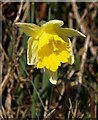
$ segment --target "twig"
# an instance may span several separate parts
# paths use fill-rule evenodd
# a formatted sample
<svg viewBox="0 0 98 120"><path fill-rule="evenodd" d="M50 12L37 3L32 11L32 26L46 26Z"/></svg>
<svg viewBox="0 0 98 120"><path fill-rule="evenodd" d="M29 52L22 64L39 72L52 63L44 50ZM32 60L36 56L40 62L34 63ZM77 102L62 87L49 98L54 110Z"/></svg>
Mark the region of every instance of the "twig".
<svg viewBox="0 0 98 120"><path fill-rule="evenodd" d="M4 1L6 2L2 2L2 5L1 3L0 7L4 7L7 3L8 5L9 0Z"/></svg>
<svg viewBox="0 0 98 120"><path fill-rule="evenodd" d="M53 109L53 110L49 112L49 114L43 119L45 120L49 118L56 110L56 108Z"/></svg>
<svg viewBox="0 0 98 120"><path fill-rule="evenodd" d="M62 83L62 90L60 91L58 90L56 86L55 86L59 94L58 102L56 104L53 110L51 110L48 114L47 112L47 108L44 114L44 120L49 119L47 118L51 118L50 117L56 110L59 105L60 101L61 101L65 90L65 85L63 81ZM48 105L48 101L46 101L47 103L46 108Z"/></svg>
<svg viewBox="0 0 98 120"><path fill-rule="evenodd" d="M67 76L67 79L70 80L72 76L75 72L75 70L73 69L70 71L69 72Z"/></svg>
<svg viewBox="0 0 98 120"><path fill-rule="evenodd" d="M72 12L69 12L68 19L68 25L71 29L73 26L73 16Z"/></svg>
<svg viewBox="0 0 98 120"><path fill-rule="evenodd" d="M22 35L20 35L17 39L16 46L15 44L16 50L17 50L19 46L20 40L21 42Z"/></svg>
<svg viewBox="0 0 98 120"><path fill-rule="evenodd" d="M19 20L21 13L23 5L23 0L22 0L20 6L20 7L15 20L13 21L16 22Z"/></svg>
<svg viewBox="0 0 98 120"><path fill-rule="evenodd" d="M56 86L56 88L59 94L58 102L57 103L55 108L57 108L59 104L62 99L63 95L65 91L65 84L66 83L62 82L62 88L60 92Z"/></svg>
<svg viewBox="0 0 98 120"><path fill-rule="evenodd" d="M93 56L96 56L97 55L97 51L95 47L94 49L93 43L94 42L90 41L89 46L91 52Z"/></svg>
<svg viewBox="0 0 98 120"><path fill-rule="evenodd" d="M84 48L84 50L81 61L80 70L78 76L79 83L82 83L82 78L84 70L84 67L86 60L87 53L89 41L90 41L90 35L88 35L85 41Z"/></svg>
<svg viewBox="0 0 98 120"><path fill-rule="evenodd" d="M86 57L87 56L87 50L88 50L89 41L90 41L90 35L87 36L86 40L85 40L85 43L84 43L84 52L83 51L82 60L81 60L80 70L78 75L78 79L80 84L82 83L82 76L83 76L84 66L85 65ZM81 30L83 33L87 34L86 29L83 23L81 23L81 19L78 12L78 13L77 6L74 0L73 0L73 2L72 2L72 7L73 7L74 15L75 15L76 20ZM80 23L81 23L81 24Z"/></svg>
<svg viewBox="0 0 98 120"><path fill-rule="evenodd" d="M70 105L68 113L68 117L67 118L69 119L72 112L73 115L73 109L71 99L69 97L69 103Z"/></svg>
<svg viewBox="0 0 98 120"><path fill-rule="evenodd" d="M3 106L1 106L0 113L0 118L2 119L7 118L6 112Z"/></svg>
<svg viewBox="0 0 98 120"><path fill-rule="evenodd" d="M2 51L6 59L9 61L9 58L1 44L0 42L0 48Z"/></svg>
<svg viewBox="0 0 98 120"><path fill-rule="evenodd" d="M44 118L44 120L48 119L56 110L59 105L60 101L61 101L65 90L65 85L63 81L62 84L62 88L61 93L57 88L56 86L56 88L59 94L58 102L57 103L54 109L49 112Z"/></svg>
<svg viewBox="0 0 98 120"><path fill-rule="evenodd" d="M48 107L49 102L48 104L48 100L46 100L45 103L45 108L44 115L44 119L47 115Z"/></svg>
<svg viewBox="0 0 98 120"><path fill-rule="evenodd" d="M76 95L76 100L78 97L80 92L80 88L82 83L82 78L84 70L84 67L86 60L87 53L90 39L90 35L88 34L84 44L84 50L81 61L80 70L78 74L78 78L77 76L78 80L78 86L77 90L78 88L78 93ZM81 24L81 18L78 12L77 6L75 0L73 0L72 5L73 11L77 22L81 30L84 34L87 34L86 28L83 23L83 21ZM83 20L83 19L82 18L82 20Z"/></svg>
<svg viewBox="0 0 98 120"><path fill-rule="evenodd" d="M75 0L73 0L72 5L73 11L77 22L81 30L85 35L86 33L86 29L83 22L81 22L81 18L78 12L77 6Z"/></svg>
<svg viewBox="0 0 98 120"><path fill-rule="evenodd" d="M1 96L9 80L11 73L11 67L9 67L8 72L3 81L1 85L0 86L0 96Z"/></svg>
<svg viewBox="0 0 98 120"><path fill-rule="evenodd" d="M25 3L23 10L24 9L25 9L24 14L24 15L21 22L24 22L26 19L28 15L28 13L30 9L30 3Z"/></svg>
<svg viewBox="0 0 98 120"><path fill-rule="evenodd" d="M77 108L77 104L78 104L76 100L76 104L74 109L73 107L70 97L69 99L69 103L70 105L68 115L68 120L70 117L72 113L72 119L75 119L76 118Z"/></svg>
<svg viewBox="0 0 98 120"><path fill-rule="evenodd" d="M9 89L11 88L7 89L7 94L5 102L5 106L7 117L8 115L10 119L11 117L11 103L12 99L11 94L11 89Z"/></svg>

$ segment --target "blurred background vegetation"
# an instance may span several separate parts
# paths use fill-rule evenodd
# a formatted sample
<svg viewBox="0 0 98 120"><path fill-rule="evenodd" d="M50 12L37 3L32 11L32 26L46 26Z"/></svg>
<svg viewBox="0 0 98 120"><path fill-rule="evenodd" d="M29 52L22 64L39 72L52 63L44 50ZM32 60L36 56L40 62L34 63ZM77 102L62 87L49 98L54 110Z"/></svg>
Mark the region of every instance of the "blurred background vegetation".
<svg viewBox="0 0 98 120"><path fill-rule="evenodd" d="M84 120L88 118L97 118L98 112L98 2L89 3L77 2L79 3L71 2L60 3L56 2L45 3L18 2L2 2L0 5L0 9L2 9L2 45L0 42L0 51L2 51L1 58L0 58L2 74L2 81L0 85L0 98L2 99L2 103L0 109L0 118L4 119L5 118L24 118L28 119L32 118L41 120L42 119L48 120L49 119L60 120L80 118ZM70 27L78 30L85 34L87 38L77 37L70 38L73 45L73 49L75 57L75 62L72 66L67 64L63 64L59 69L58 78L58 82L56 86L52 85L49 81L43 70L37 69L33 66L28 66L26 57L27 47L27 41L28 37L13 23L18 22L27 22L34 23L39 25L46 21L52 20L50 19L58 19L64 21L64 27Z"/></svg>

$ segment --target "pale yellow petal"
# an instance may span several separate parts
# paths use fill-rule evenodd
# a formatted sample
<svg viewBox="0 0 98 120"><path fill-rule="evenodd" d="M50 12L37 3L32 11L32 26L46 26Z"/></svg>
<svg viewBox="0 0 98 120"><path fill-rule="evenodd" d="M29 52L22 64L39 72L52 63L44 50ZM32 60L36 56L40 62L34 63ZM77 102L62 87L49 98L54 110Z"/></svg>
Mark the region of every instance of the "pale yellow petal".
<svg viewBox="0 0 98 120"><path fill-rule="evenodd" d="M50 34L56 34L56 32L55 32L58 27L59 29L61 25L62 26L64 24L63 21L59 20L50 20L50 21L44 24L43 25L42 27L43 31L44 31Z"/></svg>
<svg viewBox="0 0 98 120"><path fill-rule="evenodd" d="M38 50L37 52L38 46L38 41L32 37L31 36L28 40L28 44L27 53L27 64L30 65L36 65L38 61Z"/></svg>
<svg viewBox="0 0 98 120"><path fill-rule="evenodd" d="M21 23L17 22L19 23L14 23L19 27L20 27L25 34L29 36L36 37L41 34L41 28L37 25L29 23Z"/></svg>
<svg viewBox="0 0 98 120"><path fill-rule="evenodd" d="M46 26L53 25L51 24L61 26L65 23L63 21L59 20L50 20L50 21L45 23L44 25L43 23L44 28Z"/></svg>
<svg viewBox="0 0 98 120"><path fill-rule="evenodd" d="M70 40L69 38L69 40L70 52L70 57L68 61L68 63L72 65L74 62L74 56L72 48L72 44Z"/></svg>
<svg viewBox="0 0 98 120"><path fill-rule="evenodd" d="M58 28L57 30L56 28L56 32L59 36L63 37L67 37L80 36L86 37L84 34L74 29L70 28Z"/></svg>

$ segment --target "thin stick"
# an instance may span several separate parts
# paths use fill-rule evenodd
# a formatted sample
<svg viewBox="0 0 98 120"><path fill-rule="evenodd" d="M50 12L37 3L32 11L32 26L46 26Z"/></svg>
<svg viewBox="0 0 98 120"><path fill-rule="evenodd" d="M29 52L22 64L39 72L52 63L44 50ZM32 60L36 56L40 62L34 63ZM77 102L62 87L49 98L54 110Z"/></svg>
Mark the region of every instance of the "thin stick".
<svg viewBox="0 0 98 120"><path fill-rule="evenodd" d="M7 74L4 79L1 85L0 86L0 96L1 96L9 80L11 73L11 67L9 67Z"/></svg>
<svg viewBox="0 0 98 120"><path fill-rule="evenodd" d="M78 86L77 90L78 88L78 93L76 95L76 100L79 95L80 89L82 82L82 78L84 70L84 68L86 60L88 48L90 39L90 35L88 34L84 44L84 50L81 61L80 70L77 77L78 79ZM81 23L81 18L79 14L75 0L73 0L72 5L73 11L77 22L81 30L84 34L87 34L86 28L84 24L83 23L82 21ZM83 19L82 18L82 20L83 20Z"/></svg>
<svg viewBox="0 0 98 120"><path fill-rule="evenodd" d="M55 107L54 109L50 111L48 115L44 118L44 120L48 119L56 110Z"/></svg>
<svg viewBox="0 0 98 120"><path fill-rule="evenodd" d="M79 83L82 83L82 78L84 70L84 66L86 61L87 52L90 39L90 35L88 35L86 41L85 39L84 50L81 61L83 61L81 63L80 70L78 75Z"/></svg>
<svg viewBox="0 0 98 120"><path fill-rule="evenodd" d="M21 22L24 22L28 16L28 13L30 9L30 3L28 2L27 4L26 2L23 9L25 9L24 12L23 18L22 18Z"/></svg>
<svg viewBox="0 0 98 120"><path fill-rule="evenodd" d="M9 61L9 58L1 44L0 42L0 48L2 51L6 59Z"/></svg>
<svg viewBox="0 0 98 120"><path fill-rule="evenodd" d="M73 11L77 22L81 30L85 35L86 33L86 29L83 23L82 21L81 23L81 18L78 12L77 6L75 0L73 0L72 5Z"/></svg>
<svg viewBox="0 0 98 120"><path fill-rule="evenodd" d="M20 7L17 14L16 19L13 21L16 22L19 20L21 13L23 5L23 0L22 0L20 6Z"/></svg>
<svg viewBox="0 0 98 120"><path fill-rule="evenodd" d="M80 85L82 83L82 79L84 68L85 63L87 54L88 47L90 39L90 35L88 35L85 41L84 46L84 51L82 57L80 68L79 75L78 73L78 78ZM79 25L80 28L83 33L87 34L86 29L83 23L81 25L80 22L81 24L81 19L78 12L77 6L74 0L73 0L72 5L74 13L76 20Z"/></svg>

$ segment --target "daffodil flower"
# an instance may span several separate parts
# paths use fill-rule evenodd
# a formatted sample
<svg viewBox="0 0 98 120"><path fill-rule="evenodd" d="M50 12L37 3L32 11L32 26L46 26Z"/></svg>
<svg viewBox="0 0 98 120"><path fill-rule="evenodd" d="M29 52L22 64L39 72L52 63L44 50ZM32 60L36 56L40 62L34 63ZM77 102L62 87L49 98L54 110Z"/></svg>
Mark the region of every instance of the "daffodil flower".
<svg viewBox="0 0 98 120"><path fill-rule="evenodd" d="M50 20L50 21L46 23L41 26L35 25L36 24L24 23L16 23L23 31L25 34L29 36L28 42L27 55L27 64L30 65L34 65L38 68L44 68L49 77L49 79L52 84L56 84L57 82L57 71L59 66L61 66L61 63L66 63L73 64L74 62L74 57L72 49L71 41L70 41L69 37L77 36L81 36L85 37L85 35L78 31L71 28L66 28L60 27L64 24L63 21L59 20Z"/></svg>

